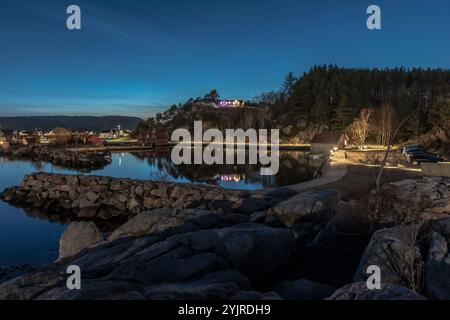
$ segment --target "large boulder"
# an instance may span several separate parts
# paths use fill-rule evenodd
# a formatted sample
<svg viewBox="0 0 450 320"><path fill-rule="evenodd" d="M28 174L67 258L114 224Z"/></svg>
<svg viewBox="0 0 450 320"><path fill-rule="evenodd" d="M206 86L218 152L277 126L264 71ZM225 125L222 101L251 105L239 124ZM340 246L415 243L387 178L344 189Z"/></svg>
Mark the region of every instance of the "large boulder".
<svg viewBox="0 0 450 320"><path fill-rule="evenodd" d="M281 296L284 300L321 300L326 298L332 295L336 290L336 288L328 285L315 282L304 279L293 281L283 281L276 284L273 290Z"/></svg>
<svg viewBox="0 0 450 320"><path fill-rule="evenodd" d="M103 240L103 236L101 232L97 229L96 225L92 222L72 222L64 232L60 238L59 247L59 260L61 260L74 256L83 250Z"/></svg>
<svg viewBox="0 0 450 320"><path fill-rule="evenodd" d="M235 203L232 207L234 209L238 212L243 213L249 215L257 211L263 210L266 208L266 204L265 200L248 197L240 200Z"/></svg>
<svg viewBox="0 0 450 320"><path fill-rule="evenodd" d="M140 237L154 233L159 232L182 225L185 221L185 216L182 211L169 209L157 209L155 210L143 212L132 218L123 225L114 231L108 239L109 240L114 240L123 237Z"/></svg>
<svg viewBox="0 0 450 320"><path fill-rule="evenodd" d="M450 264L449 241L447 237L447 239L439 233L433 231L430 235L430 239L429 250L427 258L425 277L425 284L427 295L430 299L450 300Z"/></svg>
<svg viewBox="0 0 450 320"><path fill-rule="evenodd" d="M162 238L166 238L173 235L186 233L208 229L223 228L248 222L248 217L242 214L228 213L223 214L216 211L209 210L187 209L157 209L139 214L114 231L108 239L110 241L125 237L142 237L155 234Z"/></svg>
<svg viewBox="0 0 450 320"><path fill-rule="evenodd" d="M134 277L138 280L150 283L173 282L185 280L194 276L227 269L234 269L254 280L260 280L270 275L283 265L289 262L292 253L293 235L291 231L284 229L277 229L255 224L245 224L229 228L198 231L174 236L162 242L156 243L138 254L121 261L119 266L114 270L113 274L119 276Z"/></svg>
<svg viewBox="0 0 450 320"><path fill-rule="evenodd" d="M324 189L326 190L314 191L309 191L301 193L291 198L280 203L273 208L273 213L288 227L292 227L296 222L313 219L317 221L328 220L331 216L330 214L335 210L340 200L340 193L337 191Z"/></svg>
<svg viewBox="0 0 450 320"><path fill-rule="evenodd" d="M357 282L348 285L338 290L331 296L326 300L425 300L427 299L420 295L409 289L399 285L383 284L380 290L369 290L365 282Z"/></svg>
<svg viewBox="0 0 450 320"><path fill-rule="evenodd" d="M65 282L65 277L56 272L50 271L41 272L31 273L14 279L0 285L0 300L29 300L34 299L40 295L56 286L58 286Z"/></svg>
<svg viewBox="0 0 450 320"><path fill-rule="evenodd" d="M382 192L387 201L385 201L384 213L380 220L381 223L390 224L411 223L417 221L419 218L424 220L435 219L443 217L448 217L450 214L450 179L437 177L425 177L422 179L414 179L397 181L386 184L382 187Z"/></svg>
<svg viewBox="0 0 450 320"><path fill-rule="evenodd" d="M417 226L410 225L408 226L396 226L392 228L386 228L375 232L362 258L354 278L354 282L365 281L370 276L366 272L369 266L374 265L380 267L382 277L381 282L385 284L397 284L407 286L411 285L410 281L419 275L415 274L414 267L419 265L421 261L421 254L416 242Z"/></svg>
<svg viewBox="0 0 450 320"><path fill-rule="evenodd" d="M65 283L55 283L51 286L44 286L40 283L30 282L26 290L32 294L22 295L26 298L55 299L85 299L90 298L111 299L128 298L137 294L151 298L177 297L184 298L197 298L232 297L240 292L249 290L249 282L253 285L264 282L287 265L291 259L294 239L293 233L289 230L272 228L257 224L243 224L227 228L207 230L175 235L163 240L156 234L140 238L121 238L111 242L103 242L82 252L64 265L60 264L60 272L64 273L68 264L79 266L83 273L82 292L69 292ZM19 296L24 292L23 283L27 278L21 277L7 287L0 286L0 291L4 297ZM230 283L224 287L220 285L225 283Z"/></svg>

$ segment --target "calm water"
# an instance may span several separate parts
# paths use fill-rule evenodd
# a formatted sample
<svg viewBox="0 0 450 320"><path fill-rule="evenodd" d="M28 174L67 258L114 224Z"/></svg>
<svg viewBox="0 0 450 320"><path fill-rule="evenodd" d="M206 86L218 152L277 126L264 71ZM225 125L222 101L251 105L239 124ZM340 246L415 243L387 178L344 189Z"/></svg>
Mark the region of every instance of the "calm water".
<svg viewBox="0 0 450 320"><path fill-rule="evenodd" d="M304 160L304 154L300 152L282 152L280 156L280 170L277 176L271 177L265 177L259 176L259 166L230 166L226 165L216 166L174 166L170 160L170 154L167 150L159 153L116 153L112 155L112 163L105 168L88 172L80 172L59 167L44 162L10 161L0 157L0 192L8 187L20 184L24 175L38 171L58 173L87 174L138 179L165 180L183 182L196 182L213 184L232 189L253 190L268 187L295 184L312 178L314 167ZM64 231L65 225L30 216L24 210L13 207L0 200L0 265L25 264L38 265L55 260L58 255L58 244L61 233Z"/></svg>

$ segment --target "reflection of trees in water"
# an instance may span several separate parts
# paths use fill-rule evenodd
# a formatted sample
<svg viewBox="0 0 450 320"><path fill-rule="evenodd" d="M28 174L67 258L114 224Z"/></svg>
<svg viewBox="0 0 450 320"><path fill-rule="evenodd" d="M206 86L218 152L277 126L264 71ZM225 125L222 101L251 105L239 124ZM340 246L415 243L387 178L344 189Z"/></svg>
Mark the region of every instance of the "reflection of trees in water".
<svg viewBox="0 0 450 320"><path fill-rule="evenodd" d="M180 172L179 167L174 164L171 160L170 148L164 148L158 151L144 152L135 152L131 153L134 157L138 159L147 161L150 167L154 168L150 174L151 180L160 181L166 181L182 179L186 178L189 179L189 177L184 176L182 172Z"/></svg>
<svg viewBox="0 0 450 320"><path fill-rule="evenodd" d="M31 163L31 164L35 170L36 171L42 171L42 170L45 165L42 161L34 161L32 162Z"/></svg>
<svg viewBox="0 0 450 320"><path fill-rule="evenodd" d="M260 171L261 165L230 165L226 164L222 165L191 165L183 164L178 166L173 164L170 155L170 149L157 152L148 152L132 153L133 156L139 159L146 159L149 165L156 170L155 177L160 175L165 176L171 176L174 180L181 179L186 179L197 182L218 183L221 177L229 177L234 178L241 177L243 182L247 184L260 184L265 187L289 185L312 179L315 171L315 166L310 164L305 157L305 153L301 152L280 152L280 167L277 176L261 176ZM151 180L162 180L157 178Z"/></svg>

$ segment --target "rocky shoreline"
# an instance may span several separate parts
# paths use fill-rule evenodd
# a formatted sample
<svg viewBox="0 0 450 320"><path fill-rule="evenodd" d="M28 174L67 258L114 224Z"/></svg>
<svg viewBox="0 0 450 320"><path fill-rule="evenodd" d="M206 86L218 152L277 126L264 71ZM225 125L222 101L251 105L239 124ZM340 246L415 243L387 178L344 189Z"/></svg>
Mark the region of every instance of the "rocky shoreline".
<svg viewBox="0 0 450 320"><path fill-rule="evenodd" d="M40 145L31 145L27 146L11 147L8 151L4 151L2 155L14 160L25 159L35 161L44 161L69 168L84 169L98 169L107 166L110 162L104 155L93 153L78 153L61 148L52 148Z"/></svg>
<svg viewBox="0 0 450 320"><path fill-rule="evenodd" d="M66 299L135 299L214 299L248 300L271 299L314 300L404 299L450 299L450 179L428 178L390 183L383 188L391 197L392 204L381 217L371 220L361 204L341 202L339 191L327 189L297 193L287 189L274 190L268 193L253 193L224 190L213 186L159 183L121 179L42 174L38 173L26 177L21 186L8 189L1 194L2 198L16 205L55 210L54 214L70 214L73 220L60 239L60 256L57 262L41 267L0 285L0 299L34 299L43 300ZM383 273L381 290L369 290L365 284L368 265L378 265ZM69 265L78 265L82 271L82 290L68 290L66 269ZM101 233L97 227L97 219L112 219L118 211L125 221L121 226L108 233ZM86 198L95 209L96 215L84 215L76 204ZM106 214L99 214L109 199L114 199L113 204L126 203L124 210L113 210ZM70 203L70 213L66 212L56 196L49 197L50 192L59 192L59 196ZM126 202L115 201L126 194ZM138 205L128 207L132 200Z"/></svg>

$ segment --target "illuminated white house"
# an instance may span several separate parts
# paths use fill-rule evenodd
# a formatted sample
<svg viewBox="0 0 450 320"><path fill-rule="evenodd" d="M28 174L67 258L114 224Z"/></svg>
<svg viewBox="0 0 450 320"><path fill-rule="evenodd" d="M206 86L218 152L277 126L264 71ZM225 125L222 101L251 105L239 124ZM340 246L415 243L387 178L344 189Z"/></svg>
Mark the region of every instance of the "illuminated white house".
<svg viewBox="0 0 450 320"><path fill-rule="evenodd" d="M220 100L216 103L216 107L219 108L241 108L245 107L245 101L241 100L236 100Z"/></svg>

